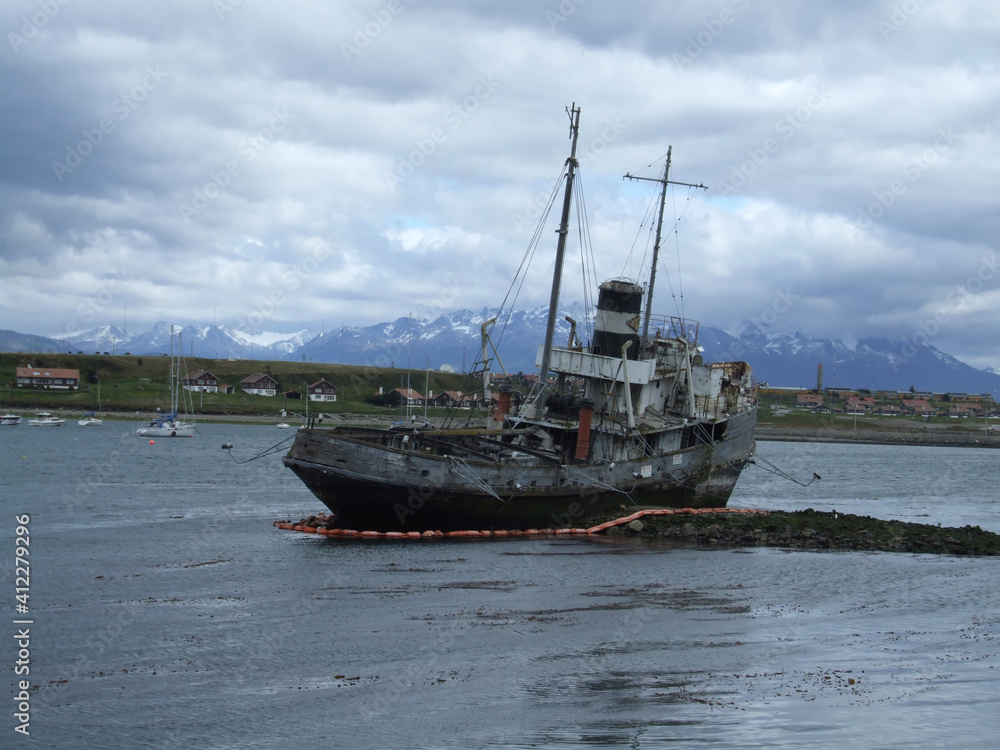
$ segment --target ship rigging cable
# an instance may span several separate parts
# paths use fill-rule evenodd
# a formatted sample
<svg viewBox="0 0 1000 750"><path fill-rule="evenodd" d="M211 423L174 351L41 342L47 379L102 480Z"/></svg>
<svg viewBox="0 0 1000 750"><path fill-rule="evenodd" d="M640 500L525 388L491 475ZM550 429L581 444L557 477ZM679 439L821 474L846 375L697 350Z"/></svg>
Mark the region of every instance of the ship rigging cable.
<svg viewBox="0 0 1000 750"><path fill-rule="evenodd" d="M809 486L813 481L821 479L820 475L814 472L812 478L807 482L801 482L788 474L763 457L758 457L751 458L748 462L758 467L801 486ZM762 462L768 465L764 466L757 462Z"/></svg>
<svg viewBox="0 0 1000 750"><path fill-rule="evenodd" d="M527 272L553 205L559 193L559 187L566 176L565 170L561 170L560 175L554 184L529 243L522 257L521 262L515 275L501 304L499 315L506 310L507 314L506 318L501 326L501 330L495 348L499 348L507 326L513 314L517 299L527 276ZM513 292L513 299L510 298Z"/></svg>

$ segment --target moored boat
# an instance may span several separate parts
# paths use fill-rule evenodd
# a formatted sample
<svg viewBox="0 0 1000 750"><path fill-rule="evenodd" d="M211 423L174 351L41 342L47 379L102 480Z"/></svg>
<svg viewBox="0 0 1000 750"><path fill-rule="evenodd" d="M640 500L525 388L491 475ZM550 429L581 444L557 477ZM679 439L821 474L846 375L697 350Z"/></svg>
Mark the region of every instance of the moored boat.
<svg viewBox="0 0 1000 750"><path fill-rule="evenodd" d="M28 420L28 426L59 426L63 424L65 420L50 415L48 416L37 416L37 418Z"/></svg>
<svg viewBox="0 0 1000 750"><path fill-rule="evenodd" d="M566 184L545 340L538 352L539 387L519 410L508 387L501 387L490 423L480 428L448 429L433 426L376 428L318 428L313 420L299 431L283 462L328 506L340 528L380 531L559 528L585 526L621 514L622 509L724 507L741 472L753 454L757 404L756 381L745 362L704 363L697 343L698 323L681 318L650 315L660 233L659 225L647 287L623 278L601 283L590 344L582 346L572 331L567 346L556 346L553 341L575 169L580 109L570 109L572 148L565 175ZM661 183L660 223L670 164L669 151Z"/></svg>
<svg viewBox="0 0 1000 750"><path fill-rule="evenodd" d="M171 327L170 342L171 346L169 383L171 404L169 414L154 416L148 425L138 428L136 434L142 437L193 437L195 433L195 424L188 415L194 410L190 400L190 393L181 386L181 370L185 369L182 346L179 335L175 354L173 325ZM180 413L181 408L187 413L182 417Z"/></svg>
<svg viewBox="0 0 1000 750"><path fill-rule="evenodd" d="M89 412L84 414L82 419L78 420L78 426L99 426L103 424L103 419L93 412ZM97 377L97 391L98 413L99 415L101 411L101 397L100 392L101 382L99 377Z"/></svg>
<svg viewBox="0 0 1000 750"><path fill-rule="evenodd" d="M17 425L21 423L22 419L19 415L11 414L4 414L0 416L0 425L7 425L12 426Z"/></svg>

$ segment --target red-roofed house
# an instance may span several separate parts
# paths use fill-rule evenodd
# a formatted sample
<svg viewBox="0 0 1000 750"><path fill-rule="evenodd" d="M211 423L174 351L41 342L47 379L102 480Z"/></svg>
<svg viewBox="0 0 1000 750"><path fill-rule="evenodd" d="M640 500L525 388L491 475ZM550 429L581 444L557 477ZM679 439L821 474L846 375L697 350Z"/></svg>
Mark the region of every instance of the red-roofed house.
<svg viewBox="0 0 1000 750"><path fill-rule="evenodd" d="M462 405L463 395L461 391L444 391L439 394L430 398L429 403L435 406L444 407L457 407Z"/></svg>
<svg viewBox="0 0 1000 750"><path fill-rule="evenodd" d="M917 415L933 415L935 412L926 399L903 399L901 402L902 409L906 413Z"/></svg>
<svg viewBox="0 0 1000 750"><path fill-rule="evenodd" d="M244 393L272 397L276 395L278 383L273 377L262 373L256 373L241 380L241 388Z"/></svg>
<svg viewBox="0 0 1000 750"><path fill-rule="evenodd" d="M807 407L814 407L824 405L823 396L819 394L798 394L796 400L796 406Z"/></svg>
<svg viewBox="0 0 1000 750"><path fill-rule="evenodd" d="M413 389L407 389L399 388L389 392L387 399L387 403L394 405L398 405L402 404L412 406L418 406L423 405L424 398L421 394Z"/></svg>
<svg viewBox="0 0 1000 750"><path fill-rule="evenodd" d="M17 387L32 387L49 389L78 390L80 377L78 369L66 369L42 367L34 367L30 364L22 367L16 367L16 373Z"/></svg>
<svg viewBox="0 0 1000 750"><path fill-rule="evenodd" d="M182 385L185 390L196 392L209 392L213 393L218 392L218 379L208 371L200 370L185 376L182 380Z"/></svg>
<svg viewBox="0 0 1000 750"><path fill-rule="evenodd" d="M335 402L337 398L337 388L324 378L307 386L308 400L313 401Z"/></svg>

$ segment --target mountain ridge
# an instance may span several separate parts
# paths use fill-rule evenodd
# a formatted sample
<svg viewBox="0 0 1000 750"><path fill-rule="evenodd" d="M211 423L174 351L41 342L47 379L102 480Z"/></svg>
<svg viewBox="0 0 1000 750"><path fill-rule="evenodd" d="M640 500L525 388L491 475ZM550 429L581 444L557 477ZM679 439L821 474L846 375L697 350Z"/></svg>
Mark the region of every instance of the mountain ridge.
<svg viewBox="0 0 1000 750"><path fill-rule="evenodd" d="M499 353L499 363L494 359L493 370L535 372L535 351L543 340L548 307L506 312L484 306L479 312L465 309L442 313L433 319L418 319L405 316L367 326L343 327L317 334L306 329L291 333L239 329L207 324L178 327L184 355L214 359L289 360L414 369L449 367L457 371L471 371L481 355L481 325L492 317L499 319L490 337ZM976 369L929 344L917 345L907 340L878 337L831 339L812 338L797 328L777 331L746 324L734 335L710 326L700 326L699 342L707 362L745 360L753 367L759 380L774 386L814 388L818 385L818 365L823 364L823 385L878 390L909 390L998 394L1000 390L1000 373ZM0 330L0 343L5 351L86 352L159 356L170 351L170 325L161 321L148 331L132 332L113 325L45 337ZM566 344L570 330L567 315L578 321L578 334L587 344L588 310L580 303L562 306L554 341ZM501 334L500 323L507 323Z"/></svg>

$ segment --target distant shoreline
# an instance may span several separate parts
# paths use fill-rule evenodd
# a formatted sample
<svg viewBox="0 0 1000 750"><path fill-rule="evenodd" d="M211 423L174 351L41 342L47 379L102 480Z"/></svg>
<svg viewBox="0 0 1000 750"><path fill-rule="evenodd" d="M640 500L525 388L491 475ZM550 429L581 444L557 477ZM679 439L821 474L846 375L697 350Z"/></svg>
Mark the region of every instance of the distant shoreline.
<svg viewBox="0 0 1000 750"><path fill-rule="evenodd" d="M823 427L793 427L757 424L756 433L757 440L870 444L889 445L919 445L945 447L973 447L1000 448L1000 434L969 430L956 431L942 428L928 429L902 427L889 429L875 429L867 428L854 431L850 429Z"/></svg>
<svg viewBox="0 0 1000 750"><path fill-rule="evenodd" d="M846 425L789 426L757 423L755 439L766 441L907 445L1000 448L1000 432L969 429L956 429L949 426L913 426L901 424L893 427L858 426L858 430ZM294 427L301 426L301 418L289 415L282 420L281 416L269 414L194 414L193 421L201 423L274 425L284 420ZM334 426L339 423L345 424L386 425L399 417L385 414L332 413L322 426ZM150 412L105 411L102 415L106 420L147 424L151 417ZM52 413L68 420L77 419L83 412L75 409L51 409ZM24 415L25 409L16 409Z"/></svg>

